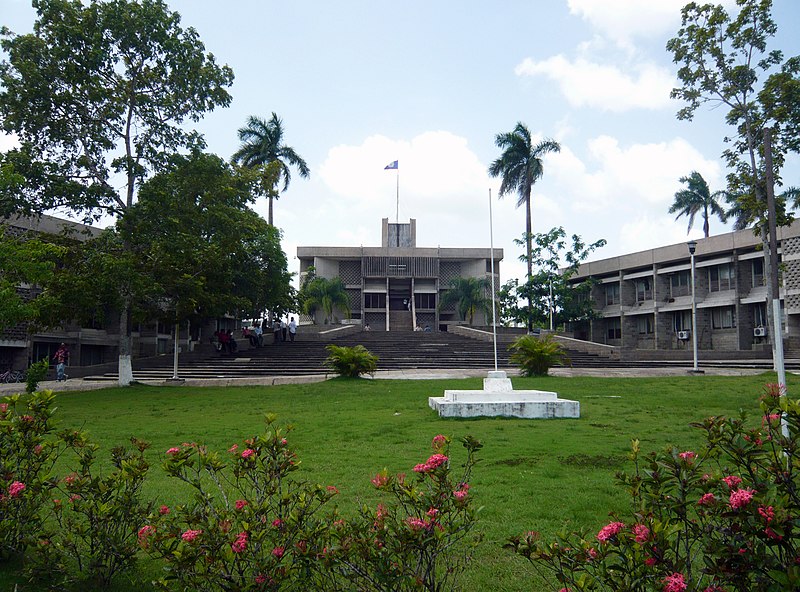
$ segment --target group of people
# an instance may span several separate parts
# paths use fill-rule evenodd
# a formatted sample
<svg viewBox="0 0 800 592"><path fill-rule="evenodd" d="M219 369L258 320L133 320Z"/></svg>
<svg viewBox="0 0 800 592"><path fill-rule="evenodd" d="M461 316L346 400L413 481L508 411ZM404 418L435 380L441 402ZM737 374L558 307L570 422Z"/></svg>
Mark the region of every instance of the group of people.
<svg viewBox="0 0 800 592"><path fill-rule="evenodd" d="M294 317L290 317L288 324L285 319L280 319L276 318L273 323L273 334L274 338L273 343L276 344L287 341L287 335L290 342L294 342L297 331L297 324Z"/></svg>
<svg viewBox="0 0 800 592"><path fill-rule="evenodd" d="M297 332L297 324L294 317L289 317L288 323L285 319L276 318L272 324L273 336L273 344L287 341L294 342ZM237 349L236 341L231 330L220 330L215 332L212 341L216 343L218 351L222 353L234 353ZM251 347L262 347L264 344L264 336L262 324L257 322L251 327L244 327L242 330L242 336L248 340Z"/></svg>

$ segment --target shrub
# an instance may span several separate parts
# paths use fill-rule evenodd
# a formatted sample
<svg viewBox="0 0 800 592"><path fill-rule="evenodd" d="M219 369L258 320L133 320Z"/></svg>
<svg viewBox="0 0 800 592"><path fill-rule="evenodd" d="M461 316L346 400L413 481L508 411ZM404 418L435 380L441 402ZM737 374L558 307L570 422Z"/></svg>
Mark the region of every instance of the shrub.
<svg viewBox="0 0 800 592"><path fill-rule="evenodd" d="M43 519L39 510L49 500L50 480L51 471L59 453L53 434L55 429L52 406L55 396L52 392L46 391L27 396L17 395L1 398L0 410L0 556L20 555L35 541L42 527Z"/></svg>
<svg viewBox="0 0 800 592"><path fill-rule="evenodd" d="M510 361L520 367L524 376L546 376L550 368L560 363L570 363L563 348L550 334L543 337L536 337L532 335L524 335L508 347L511 352Z"/></svg>
<svg viewBox="0 0 800 592"><path fill-rule="evenodd" d="M134 564L138 550L137 530L149 512L149 506L141 500L141 491L149 466L144 457L144 451L150 446L145 442L132 438L133 451L119 446L111 450L111 464L114 468L106 475L101 474L96 467L98 446L89 441L85 433L78 431L66 431L60 435L68 449L76 455L78 468L53 484L51 498L41 510L48 514L44 529L39 535L28 572L33 580L57 590L76 588L107 589L116 575L130 569Z"/></svg>
<svg viewBox="0 0 800 592"><path fill-rule="evenodd" d="M357 519L332 529L333 549L327 558L333 568L351 584L342 589L393 591L423 590L433 592L457 589L458 580L470 558L472 550L480 538L472 534L476 516L469 481L481 443L470 437L465 437L462 442L467 451L467 458L459 475L454 476L451 466L450 439L438 434L433 440L433 453L426 461L413 467L415 478L407 478L405 474L390 476L385 469L372 479L374 487L390 496L390 502L378 504L375 508L363 506Z"/></svg>
<svg viewBox="0 0 800 592"><path fill-rule="evenodd" d="M289 446L285 433L274 425L275 416L267 416L266 431L230 448L225 461L216 453L199 444L187 443L166 450L163 468L171 476L187 484L194 492L193 502L170 509L162 505L139 530L139 540L142 547L166 562L166 576L158 584L161 589L224 591L229 590L326 589L318 584L322 577L320 557L324 556L325 528L329 520L320 518L317 513L338 493L335 487L313 485L291 478L298 467L296 456Z"/></svg>
<svg viewBox="0 0 800 592"><path fill-rule="evenodd" d="M770 385L761 400L761 422L751 426L744 415L737 418L711 417L692 425L704 431L706 443L698 452L673 448L641 458L638 441L633 442L631 457L635 467L632 473L619 475L620 482L632 493L633 513L625 518L615 517L596 533L564 533L553 542L545 543L533 532L511 539L509 545L540 570L551 574L566 589L574 591L604 589L640 591L763 591L800 589L800 533L796 520L800 514L799 463L800 402L787 400L777 385ZM789 432L783 434L782 417Z"/></svg>
<svg viewBox="0 0 800 592"><path fill-rule="evenodd" d="M325 366L331 369L341 376L350 377L354 378L366 374L374 375L379 358L371 353L363 345L357 345L353 347L344 347L331 344L326 346L329 353L328 358L324 361Z"/></svg>
<svg viewBox="0 0 800 592"><path fill-rule="evenodd" d="M40 382L45 379L46 376L49 369L49 362L46 358L30 365L26 373L26 392L30 394L36 391Z"/></svg>

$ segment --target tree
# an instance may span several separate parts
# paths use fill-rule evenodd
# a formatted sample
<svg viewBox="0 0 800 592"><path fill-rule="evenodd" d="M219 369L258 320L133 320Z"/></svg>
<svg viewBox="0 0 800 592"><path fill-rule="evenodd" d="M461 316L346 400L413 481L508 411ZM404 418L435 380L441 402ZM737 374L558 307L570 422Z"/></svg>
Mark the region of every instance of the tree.
<svg viewBox="0 0 800 592"><path fill-rule="evenodd" d="M279 192L274 190L274 186L278 184L283 180L283 191L287 191L291 178L291 172L290 167L296 167L301 177L310 178L310 171L306 163L292 147L284 145L284 132L282 120L273 112L269 120L264 120L255 116L250 116L247 121L247 125L237 131L242 144L232 157L232 161L249 168L259 168L275 163L278 167L277 178L274 183L264 183L263 190L268 199L269 210L268 215L268 224L273 225L273 200L279 198Z"/></svg>
<svg viewBox="0 0 800 592"><path fill-rule="evenodd" d="M299 298L303 305L304 312L312 316L317 323L316 313L321 310L325 316L322 323L327 324L334 316L334 311L341 308L349 318L350 314L349 299L344 284L340 278L329 279L322 277L315 277L306 284L301 291Z"/></svg>
<svg viewBox="0 0 800 592"><path fill-rule="evenodd" d="M693 227L695 216L700 212L703 219L703 229L705 238L709 238L709 219L711 215L717 215L724 224L726 220L726 212L719 202L720 197L724 198L728 193L722 190L711 193L707 183L700 173L694 171L688 176L680 177L680 183L688 184L686 188L675 193L675 200L669 210L670 215L677 212L676 220L682 216L688 216L688 225L687 234Z"/></svg>
<svg viewBox="0 0 800 592"><path fill-rule="evenodd" d="M676 114L680 120L691 120L699 107L706 103L727 108L724 120L736 130L726 141L730 146L722 153L731 171L728 175L728 192L746 202L741 209L751 221L763 220L767 210L765 166L763 156L763 132L766 127L774 128L773 173L777 180L787 152L798 149L797 131L800 120L800 104L796 100L800 93L800 58L794 57L784 62L781 51L767 51L767 42L778 30L771 14L772 0L735 0L739 12L733 17L720 5L689 3L682 10L682 24L678 34L667 43L667 48L673 55L673 61L679 65L678 77L683 86L672 89L671 97L683 100L687 104ZM772 301L772 267L769 262L777 255L765 247L765 269L767 273L768 300ZM768 247L767 224L756 223L756 232L760 232L763 244ZM767 76L766 81L759 82L759 76ZM771 307L767 307L771 325ZM791 222L791 214L783 219Z"/></svg>
<svg viewBox="0 0 800 592"><path fill-rule="evenodd" d="M533 184L543 176L543 157L548 153L560 151L560 144L554 140L546 139L533 146L530 131L519 121L512 132L498 134L495 139L495 144L504 151L489 167L489 174L493 177L503 176L499 193L500 198L509 193L516 192L518 195L517 208L524 204L526 209L526 254L528 263L527 276L530 281L532 275L531 258L532 244L531 194ZM528 330L533 328L529 323Z"/></svg>
<svg viewBox="0 0 800 592"><path fill-rule="evenodd" d="M486 278L465 277L467 278L454 278L450 283L450 288L442 294L439 305L439 310L455 307L460 320L467 320L469 324L473 325L474 314L479 311L491 315L492 298L486 295L490 294L491 288L490 281Z"/></svg>
<svg viewBox="0 0 800 592"><path fill-rule="evenodd" d="M160 170L169 154L189 146L203 145L200 137L185 124L200 119L205 112L230 103L231 98L226 89L234 77L229 67L217 65L212 55L206 53L195 29L180 27L180 16L160 0L118 0L83 2L64 0L33 0L38 14L33 33L18 36L3 28L0 45L9 58L0 64L0 118L4 132L17 134L22 146L3 155L0 164L25 181L0 196L4 216L10 212L37 214L59 206L92 219L106 213L121 218L134 203L138 186L151 172ZM120 317L120 385L132 382L128 288L119 286L122 301ZM121 175L125 188L116 189Z"/></svg>
<svg viewBox="0 0 800 592"><path fill-rule="evenodd" d="M594 318L591 290L595 280L588 278L576 286L569 281L577 274L580 265L593 252L607 243L604 238L587 245L579 235L572 235L570 245L566 240L566 234L563 227L556 227L545 233L535 234L532 238L532 266L535 271L524 284L506 282L503 289L507 292L504 297L505 305L501 310L504 322L524 322L528 325L546 326L552 313L554 327L567 322L585 321ZM514 240L518 246L526 245L524 238ZM528 302L528 307L518 305L520 300ZM523 254L519 259L523 261L527 255Z"/></svg>

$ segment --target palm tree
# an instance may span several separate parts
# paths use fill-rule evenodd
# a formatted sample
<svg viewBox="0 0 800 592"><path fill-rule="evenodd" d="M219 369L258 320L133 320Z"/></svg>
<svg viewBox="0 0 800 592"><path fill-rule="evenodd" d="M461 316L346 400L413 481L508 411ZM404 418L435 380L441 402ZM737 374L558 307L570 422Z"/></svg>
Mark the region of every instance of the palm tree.
<svg viewBox="0 0 800 592"><path fill-rule="evenodd" d="M531 134L525 124L518 122L512 132L498 134L495 138L495 144L504 151L501 156L490 165L489 173L492 177L503 176L499 193L500 197L513 192L518 193L517 208L524 204L526 208L526 244L527 278L529 282L532 276L532 239L531 194L533 184L543 176L543 157L550 152L560 152L560 144L554 140L546 139L532 146ZM532 330L532 321L529 315L528 330ZM528 300L528 310L532 310L532 303Z"/></svg>
<svg viewBox="0 0 800 592"><path fill-rule="evenodd" d="M336 308L342 309L349 319L350 314L349 299L344 284L340 278L335 278L331 280L321 277L314 277L304 288L301 292L301 297L303 304L304 312L314 317L316 323L316 312L320 310L325 314L324 323L331 319Z"/></svg>
<svg viewBox="0 0 800 592"><path fill-rule="evenodd" d="M696 215L701 212L704 222L703 227L705 239L709 237L709 219L711 215L716 215L724 224L728 215L720 203L720 198L727 197L727 192L723 190L717 191L712 194L707 183L700 173L694 171L688 176L680 177L680 183L686 183L688 187L675 193L675 199L669 210L670 215L677 212L676 220L683 215L688 216L688 225L687 234L692 229Z"/></svg>
<svg viewBox="0 0 800 592"><path fill-rule="evenodd" d="M490 289L490 283L488 279L482 278L467 277L453 279L450 284L450 289L443 293L439 305L440 310L455 305L461 320L468 320L469 325L473 325L474 314L479 310L490 314L492 300L485 295Z"/></svg>
<svg viewBox="0 0 800 592"><path fill-rule="evenodd" d="M273 112L270 119L266 121L256 116L248 117L246 126L238 129L238 136L242 144L232 157L232 162L251 168L277 163L279 168L277 179L278 185L283 178L283 192L289 187L291 177L290 166L296 167L299 174L304 178L310 178L310 171L305 161L291 147L283 145L284 137L283 121ZM273 198L277 199L278 193L266 190L269 205L268 222L273 226Z"/></svg>

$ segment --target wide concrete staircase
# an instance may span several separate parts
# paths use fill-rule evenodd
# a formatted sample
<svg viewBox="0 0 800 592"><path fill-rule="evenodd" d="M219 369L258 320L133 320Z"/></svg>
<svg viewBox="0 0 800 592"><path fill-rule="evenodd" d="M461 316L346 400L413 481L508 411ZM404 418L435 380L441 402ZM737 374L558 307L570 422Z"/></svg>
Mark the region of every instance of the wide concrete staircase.
<svg viewBox="0 0 800 592"><path fill-rule="evenodd" d="M178 374L180 378L237 378L274 376L323 375L332 373L323 364L329 353L324 347L329 343L344 346L362 345L379 357L378 370L455 369L482 369L489 370L494 368L493 344L448 333L432 333L408 331L380 332L382 331L348 333L328 341L316 340L285 342L274 345L268 341L262 348L245 348L233 354L222 355L214 353L181 356ZM134 361L134 379L167 379L173 376L173 356L154 357ZM508 354L504 346L498 345L498 368L509 369ZM109 372L86 377L95 380L117 380L117 373Z"/></svg>

